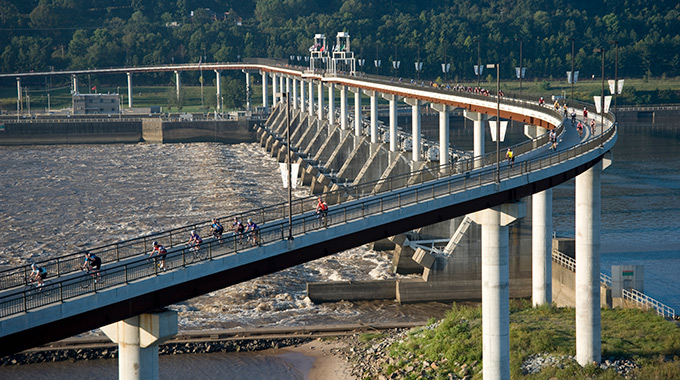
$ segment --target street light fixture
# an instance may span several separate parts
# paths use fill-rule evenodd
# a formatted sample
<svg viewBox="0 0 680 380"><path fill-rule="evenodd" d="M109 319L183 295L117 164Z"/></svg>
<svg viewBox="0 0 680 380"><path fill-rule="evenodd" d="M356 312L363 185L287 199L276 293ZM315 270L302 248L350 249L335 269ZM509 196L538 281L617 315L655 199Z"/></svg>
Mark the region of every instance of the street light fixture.
<svg viewBox="0 0 680 380"><path fill-rule="evenodd" d="M486 67L490 69L496 68L497 84L496 94L497 102L496 129L496 149L497 153L496 172L496 180L499 184L500 180L500 124L501 126L500 119L500 66L499 62L494 64L487 64Z"/></svg>
<svg viewBox="0 0 680 380"><path fill-rule="evenodd" d="M575 80L574 65L574 42L575 42L574 38L568 38L571 42L571 93L571 98L569 99L573 100L574 98L574 84Z"/></svg>
<svg viewBox="0 0 680 380"><path fill-rule="evenodd" d="M519 76L520 93L522 90L522 80L524 76L523 59L522 52L523 54L523 39L521 38L515 38L515 41L519 41L520 42L520 46L519 67L518 78Z"/></svg>
<svg viewBox="0 0 680 380"><path fill-rule="evenodd" d="M290 132L290 98L289 93L285 92L280 95L286 98L286 129L287 151L287 155L286 159L287 163L288 197L288 240L293 240L292 229L292 158Z"/></svg>
<svg viewBox="0 0 680 380"><path fill-rule="evenodd" d="M605 54L605 48L603 47L594 49L594 52L601 53L601 60L602 72L601 74L602 78L601 97L600 102L601 100L601 105L600 109L601 113L601 136L603 133L604 124L605 102L605 80L604 76L605 72L604 70Z"/></svg>
<svg viewBox="0 0 680 380"><path fill-rule="evenodd" d="M615 68L614 91L614 115L615 121L616 123L617 115L617 96L619 92L618 85L618 62L619 54L618 52L619 44L618 40L612 40L614 41L609 41L610 44L615 44L616 51L615 62Z"/></svg>
<svg viewBox="0 0 680 380"><path fill-rule="evenodd" d="M480 85L480 84L482 69L480 57L480 41L479 39L475 39L475 41L477 44L477 70L478 84L477 86L479 89Z"/></svg>

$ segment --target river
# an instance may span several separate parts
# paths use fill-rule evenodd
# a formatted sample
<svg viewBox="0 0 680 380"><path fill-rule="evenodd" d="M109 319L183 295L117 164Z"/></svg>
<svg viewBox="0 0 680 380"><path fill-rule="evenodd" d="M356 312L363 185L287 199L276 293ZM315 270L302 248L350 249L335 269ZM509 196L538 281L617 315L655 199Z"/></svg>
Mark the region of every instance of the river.
<svg viewBox="0 0 680 380"><path fill-rule="evenodd" d="M8 266L139 236L285 200L286 194L281 188L277 162L256 144L223 145L212 143L181 144L80 145L0 147L0 241L0 265ZM657 128L642 125L622 127L614 152L614 163L602 174L602 271L609 273L612 264L645 264L645 293L675 308L680 308L680 292L676 278L680 268L680 222L677 199L680 194L680 134L676 128ZM413 321L443 316L450 305L439 303L400 306L394 302L345 302L315 305L305 296L305 283L311 281L395 278L389 271L390 255L363 246L205 295L173 306L180 313L180 330L211 328L237 328L241 326L286 326L358 322ZM553 222L557 235L574 236L574 180L555 188ZM247 362L240 371L245 379L252 373L250 367L265 368L258 362L264 358L273 368L271 373L284 373L291 364L271 354L243 356ZM51 378L89 378L72 371L92 365L61 363L32 372L26 365L25 371L38 374L47 371ZM509 143L521 139L521 125L515 125L509 132ZM229 367L210 364L215 372L234 371ZM462 139L463 133L452 130L452 139ZM294 196L306 196L306 189L297 189ZM161 367L168 360L178 363L185 359L161 359ZM235 362L242 356L232 356Z"/></svg>

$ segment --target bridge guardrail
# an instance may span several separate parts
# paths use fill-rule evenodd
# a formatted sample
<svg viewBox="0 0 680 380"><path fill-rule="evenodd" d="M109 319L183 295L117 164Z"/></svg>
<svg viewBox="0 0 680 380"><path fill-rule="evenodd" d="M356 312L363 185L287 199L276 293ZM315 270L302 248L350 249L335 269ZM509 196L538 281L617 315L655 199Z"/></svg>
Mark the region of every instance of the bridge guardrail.
<svg viewBox="0 0 680 380"><path fill-rule="evenodd" d="M151 242L158 241L167 247L173 248L176 243L183 240L178 236L182 235L186 238L191 230L199 230L199 234L209 231L211 221L206 221L169 230L98 247L87 250L101 257L104 263L116 262L151 250ZM57 277L78 270L78 261L84 261L83 256L86 250L76 252L35 262L45 268L51 278ZM221 221L231 221L235 217L242 221L251 218L260 223L264 223L287 216L287 204L280 204L219 217ZM29 264L20 267L7 269L0 272L0 290L8 289L26 284L26 279L31 270ZM475 166L485 166L496 162L496 151L471 159L461 160L447 164L456 170L448 173L456 174L474 170ZM531 140L512 146L514 152L518 156L547 143L549 138L547 133ZM395 177L389 181L379 180L356 186L369 187L373 184L375 188L383 188L386 182L392 190L394 183L410 183L405 178L418 177L418 171ZM315 206L314 200L319 196L311 196L294 201L292 208L298 212L306 212ZM561 117L559 113L549 108L536 105L526 104L527 107L549 113L553 116ZM447 172L446 168L431 167L422 171L427 173L440 172ZM564 129L563 122L558 128L558 134ZM613 116L607 115L609 120L613 123ZM432 174L420 174L421 177L427 177Z"/></svg>
<svg viewBox="0 0 680 380"><path fill-rule="evenodd" d="M567 161L595 148L614 136L617 127L613 124L604 134L581 143L565 151L556 152L519 162L514 166L503 166L498 174L494 167L488 167L460 176L450 176L459 172L453 165L448 170L425 170L400 180L401 187L397 187L392 178L376 181L389 184L381 189L374 182L372 186L360 185L349 188L343 188L327 193L327 197L341 201L348 196L349 201L338 203L329 210L330 226L363 218L369 215L380 213L479 186L502 180ZM56 280L52 279L40 289L29 287L0 297L0 318L24 312L81 295L97 292L110 287L149 277L162 275L155 262L142 256L122 264L104 268L100 272L105 280L97 284L88 274ZM204 259L194 260L192 252L187 248L176 248L169 252L166 261L169 270L178 269L202 260L209 260L250 248L239 248L238 235L223 236L221 245L217 239L206 239L201 248L209 251ZM287 239L288 233L287 207L274 206L267 209L259 209L262 218L277 216L278 220L268 225L263 224L259 231L259 244L266 244ZM299 202L292 228L295 237L316 229L327 228L320 224L312 210L312 203L307 210L304 202ZM133 244L146 244L150 239L144 236L139 242L127 242ZM153 239L160 239L158 233Z"/></svg>

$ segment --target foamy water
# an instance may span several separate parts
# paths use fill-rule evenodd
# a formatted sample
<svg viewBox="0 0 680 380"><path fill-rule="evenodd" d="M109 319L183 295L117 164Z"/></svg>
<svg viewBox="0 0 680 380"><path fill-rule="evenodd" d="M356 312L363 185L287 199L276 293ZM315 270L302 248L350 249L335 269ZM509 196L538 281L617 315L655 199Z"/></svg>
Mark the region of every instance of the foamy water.
<svg viewBox="0 0 680 380"><path fill-rule="evenodd" d="M226 145L214 143L188 144L76 145L13 147L0 147L0 240L5 242L0 249L0 264L11 266L151 233L287 200L287 191L282 188L278 163L257 144ZM244 326L300 325L330 323L373 322L395 320L424 320L431 316L443 314L449 306L437 303L401 306L392 301L314 305L306 296L306 283L312 281L385 279L396 277L389 270L391 257L386 253L373 251L363 246L223 289L173 306L179 311L180 329L229 328ZM293 197L308 196L306 188L297 188Z"/></svg>

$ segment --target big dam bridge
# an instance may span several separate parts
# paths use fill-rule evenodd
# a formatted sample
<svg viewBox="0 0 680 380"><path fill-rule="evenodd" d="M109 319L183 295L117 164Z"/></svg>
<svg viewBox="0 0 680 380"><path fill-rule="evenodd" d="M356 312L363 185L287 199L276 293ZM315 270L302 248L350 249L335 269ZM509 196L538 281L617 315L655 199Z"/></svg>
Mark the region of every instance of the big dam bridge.
<svg viewBox="0 0 680 380"><path fill-rule="evenodd" d="M456 281L442 279L442 268L459 259L453 251L461 231L451 231L444 254L418 248L409 259L422 268L423 279L400 282L397 289L399 301L410 302L429 292L440 299L451 299L451 286L458 292L481 292L482 308L484 378L509 380L509 300L513 284L528 286L535 306L551 302L552 187L576 178L575 288L577 361L583 365L601 360L599 248L601 173L611 159L610 151L617 139L616 125L611 114L594 114L597 125L580 136L558 110L528 101L369 77L333 73L262 63L177 65L64 72L58 74L74 76L90 73L127 74L129 103L132 107L132 74L139 72L174 71L180 93L180 72L190 70L215 70L218 80L221 70L243 70L249 87L252 74L262 75L262 106L272 112L256 133L261 144L283 163L289 156L299 167L299 181L310 188L311 197L253 210L236 210L221 220L252 219L260 225L258 245L252 245L231 234L204 240L199 256L183 245L190 229L208 232L210 221L92 249L104 261L99 282L79 271L83 253L66 254L39 263L51 273L48 283L40 289L24 286L29 265L3 271L0 281L0 355L6 355L100 327L118 345L120 378L157 378L157 346L177 332L177 315L163 307L354 247L388 238L403 244L408 232L460 217L481 226L481 256L466 263L482 276ZM498 118L525 124L526 141L511 147L515 155L514 163L504 161L506 146L485 153L485 124ZM532 198L531 256L510 260L509 225L526 215L525 198ZM473 121L473 152L463 152L450 148L449 114L455 110ZM421 113L426 106L439 113L439 139L432 142L421 137ZM154 240L168 247L165 271L146 258ZM330 205L328 225L320 223L313 210L319 193ZM402 101L411 106L411 127L397 127L397 106ZM389 101L389 126L378 122L378 97ZM16 77L20 97L21 77L55 75L55 72L3 74L0 77ZM552 150L548 131L556 131L560 143ZM529 279L510 275L520 271L530 272ZM362 112L362 100L369 99L368 112ZM352 104L347 93L355 94Z"/></svg>

